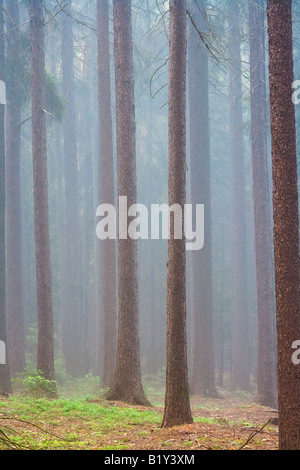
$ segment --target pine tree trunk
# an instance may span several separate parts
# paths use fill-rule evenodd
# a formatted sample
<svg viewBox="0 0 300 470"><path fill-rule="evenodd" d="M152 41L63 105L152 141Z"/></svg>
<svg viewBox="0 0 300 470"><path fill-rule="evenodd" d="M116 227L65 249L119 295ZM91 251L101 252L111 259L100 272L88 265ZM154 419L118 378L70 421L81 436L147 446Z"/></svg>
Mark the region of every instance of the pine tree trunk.
<svg viewBox="0 0 300 470"><path fill-rule="evenodd" d="M81 376L83 365L82 343L80 333L82 324L81 293L81 262L79 237L80 225L78 174L77 145L74 76L74 59L73 36L71 12L71 2L69 2L62 13L62 41L61 45L62 67L62 85L63 97L67 100L66 109L63 118L63 140L64 162L65 196L65 215L67 231L66 270L68 274L66 281L65 296L64 304L67 310L63 312L63 348L67 372L76 377Z"/></svg>
<svg viewBox="0 0 300 470"><path fill-rule="evenodd" d="M193 353L193 368L191 382L191 392L216 397L217 393L215 386L215 370L213 330L212 291L212 261L211 206L210 161L209 111L208 66L208 51L194 26L190 20L189 25L188 45L189 55L188 65L189 75L189 112L190 166L191 200L192 204L204 204L205 216L205 243L203 249L191 254L193 291L194 320L193 333L195 337ZM201 8L192 4L191 12L193 20L199 30L204 32L208 29L205 21L207 2L203 0Z"/></svg>
<svg viewBox="0 0 300 470"><path fill-rule="evenodd" d="M252 140L252 159L253 181L255 230L257 289L258 327L258 393L257 400L262 406L277 407L276 345L276 326L273 269L273 243L270 201L268 195L270 194L268 164L267 137L267 110L265 55L265 32L264 27L265 9L263 0L251 0L249 10L250 50L250 73Z"/></svg>
<svg viewBox="0 0 300 470"><path fill-rule="evenodd" d="M97 4L98 8L98 70L99 78L98 82L99 92L99 109L100 117L99 121L100 129L100 147L99 163L101 166L101 180L99 185L102 189L102 203L107 204L115 205L114 184L113 146L111 96L111 85L109 39L109 4L108 0L98 0ZM103 371L102 384L103 388L111 387L112 383L115 365L117 340L117 312L116 297L117 293L116 286L116 241L107 239L101 242L103 270L102 284L103 298L103 327L104 331L103 352Z"/></svg>
<svg viewBox="0 0 300 470"><path fill-rule="evenodd" d="M246 220L245 187L244 151L243 136L242 82L241 75L242 70L240 44L239 40L240 34L239 18L237 10L239 1L230 3L231 7L229 14L229 49L230 53L229 78L230 120L231 160L232 222L233 289L233 368L232 389L250 390L249 351L247 297L246 250Z"/></svg>
<svg viewBox="0 0 300 470"><path fill-rule="evenodd" d="M166 384L165 406L163 422L164 428L192 422L189 393L187 357L186 308L186 259L185 238L175 240L174 233L174 218L171 216L170 233L170 238L168 246L168 289L167 312L167 351ZM169 183L168 190L170 207L174 204L179 204L183 210L186 200L186 70L187 36L186 2L182 0L170 0L170 38L169 61Z"/></svg>
<svg viewBox="0 0 300 470"><path fill-rule="evenodd" d="M129 239L119 239L118 248L118 300L119 304L118 327L118 342L115 373L112 386L108 393L107 398L122 400L129 403L145 405L149 404L143 390L141 377L140 362L139 318L138 303L138 258L137 241ZM133 59L132 25L131 20L131 0L114 0L114 30L115 62L117 137L118 185L118 196L128 196L128 207L137 203L135 115L134 98Z"/></svg>
<svg viewBox="0 0 300 470"><path fill-rule="evenodd" d="M10 64L7 82L6 132L6 203L7 269L7 317L8 353L11 376L14 377L25 368L25 339L23 305L22 264L22 229L21 198L20 166L21 112L20 79L13 71L19 59L21 36L19 30L15 29L19 24L19 9L17 0L10 0L6 4L7 14L7 43L6 48L7 58Z"/></svg>
<svg viewBox="0 0 300 470"><path fill-rule="evenodd" d="M48 201L47 158L46 140L45 101L45 66L43 12L43 0L30 0L31 22L31 67L32 89L32 144L33 166L34 196L35 253L36 257L36 271L38 318L37 369L42 371L46 379L54 381L54 339L52 293L52 281L49 232Z"/></svg>
<svg viewBox="0 0 300 470"><path fill-rule="evenodd" d="M292 343L300 338L299 285L299 227L296 140L295 109L292 100L292 84L294 80L291 0L269 0L268 5L270 94L273 176L274 237L277 323L278 356L279 420L279 445L281 450L300 450L300 404L299 400L300 380L300 367L292 363Z"/></svg>

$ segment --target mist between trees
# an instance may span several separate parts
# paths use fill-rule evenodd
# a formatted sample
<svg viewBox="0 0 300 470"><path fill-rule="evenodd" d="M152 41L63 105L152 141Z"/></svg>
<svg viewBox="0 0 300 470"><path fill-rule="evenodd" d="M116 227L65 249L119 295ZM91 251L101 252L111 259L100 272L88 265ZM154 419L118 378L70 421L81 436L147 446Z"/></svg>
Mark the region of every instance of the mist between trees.
<svg viewBox="0 0 300 470"><path fill-rule="evenodd" d="M296 149L290 147L282 129L289 166L283 170L285 186L276 192L276 184L282 176L275 125L282 126L280 110L286 109L286 122L298 97L297 80L300 76L299 43L294 39L289 74L283 79L271 60L282 63L275 45L289 32L291 4L295 39L299 35L300 2L270 0L267 16L267 0L196 0L163 2L118 0L111 1L1 0L0 5L1 208L0 221L1 286L0 339L7 347L7 364L0 367L0 388L11 393L11 379L27 367L40 369L47 378L61 385L64 377L84 377L90 374L99 378L99 388L108 389L108 398L149 405L143 386L143 377L159 377L166 388L165 426L191 421L189 394L218 397L222 389L249 391L261 405L278 406L277 382L285 379L278 375L276 324L276 280L288 289L299 278L299 255L290 266L290 280L284 267L285 252L275 227L283 218L275 203L286 189L297 192ZM127 197L127 208L178 204L203 207L201 236L197 239L199 225L189 223L189 237L199 248L186 250L184 237L156 237L143 240L141 222L136 220L133 237L96 236L96 228L107 207L113 208L111 234L116 235L119 196ZM286 216L298 230L296 199L289 194ZM271 29L268 44L268 24L281 10L283 35ZM300 329L297 324L285 353L293 367L291 344L300 338ZM299 144L299 127L295 127L292 138ZM296 109L296 124L300 117L300 105ZM289 237L291 225L287 222L285 233ZM277 109L276 95L283 105ZM174 217L169 225L174 229Z"/></svg>

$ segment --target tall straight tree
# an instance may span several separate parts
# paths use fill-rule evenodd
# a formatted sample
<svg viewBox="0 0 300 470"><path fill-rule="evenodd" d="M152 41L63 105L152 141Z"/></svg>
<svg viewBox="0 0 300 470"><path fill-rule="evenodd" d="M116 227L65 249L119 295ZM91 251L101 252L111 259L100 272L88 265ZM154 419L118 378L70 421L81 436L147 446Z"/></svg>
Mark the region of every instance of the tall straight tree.
<svg viewBox="0 0 300 470"><path fill-rule="evenodd" d="M21 103L23 98L20 94L22 77L17 72L20 59L20 52L22 37L18 28L19 22L19 7L18 0L11 0L6 2L7 18L6 48L7 62L7 84L6 145L6 173L7 177L6 192L6 203L7 211L6 215L7 253L7 315L8 337L8 351L11 375L14 377L17 373L23 371L25 367L25 339L23 311L22 262L22 230L20 166L21 118Z"/></svg>
<svg viewBox="0 0 300 470"><path fill-rule="evenodd" d="M185 236L175 240L174 227L174 217L170 219L170 238L168 246L168 281L167 304L167 353L165 406L163 422L164 428L192 422L189 393L187 355L186 310L186 259ZM174 204L178 204L183 209L186 202L186 79L187 45L187 29L186 2L182 0L170 0L170 34L169 57L169 174L168 190L170 207ZM181 226L184 227L184 219Z"/></svg>
<svg viewBox="0 0 300 470"><path fill-rule="evenodd" d="M232 233L233 297L233 366L232 389L250 390L248 319L247 304L246 243L246 216L245 187L244 151L243 132L242 80L242 70L240 38L239 2L235 0L229 2L229 52L230 56L229 69L230 128L231 166L232 216Z"/></svg>
<svg viewBox="0 0 300 470"><path fill-rule="evenodd" d="M98 28L98 76L99 98L99 106L100 144L99 165L101 165L101 180L99 185L102 189L102 203L114 205L115 201L114 186L113 135L112 127L111 88L109 34L109 4L108 0L97 0L97 6ZM103 269L102 282L104 319L103 330L104 337L103 346L104 350L103 355L103 369L102 386L106 388L112 385L115 363L117 339L116 270L116 244L115 240L107 239L102 242L102 259Z"/></svg>
<svg viewBox="0 0 300 470"><path fill-rule="evenodd" d="M31 38L31 72L32 94L32 145L34 196L35 255L36 259L36 277L37 291L38 325L37 369L42 371L46 379L55 381L54 367L54 336L52 290L52 280L50 248L48 204L48 188L47 165L45 97L45 61L44 38L43 9L43 0L30 0Z"/></svg>
<svg viewBox="0 0 300 470"><path fill-rule="evenodd" d="M62 66L62 86L63 96L66 101L65 112L63 118L63 134L65 197L65 214L67 230L67 242L66 267L68 274L64 303L66 310L63 314L63 349L66 362L66 369L73 377L79 375L82 367L82 340L80 336L82 316L81 307L80 249L79 242L80 224L78 176L77 136L76 127L75 94L74 71L74 52L71 2L67 3L62 14L61 24L62 38L61 46Z"/></svg>
<svg viewBox="0 0 300 470"><path fill-rule="evenodd" d="M212 396L216 396L213 336L212 287L211 200L210 169L209 105L208 70L208 50L195 27L203 32L207 30L206 14L207 10L207 2L202 0L201 5L193 1L190 5L190 10L194 25L190 20L188 28L188 35L189 107L189 137L191 200L192 204L204 204L205 210L205 245L201 251L193 252L191 256L193 292L192 306L194 318L193 325L194 342L193 355L193 366L191 382L191 392Z"/></svg>
<svg viewBox="0 0 300 470"><path fill-rule="evenodd" d="M277 406L276 343L276 325L273 268L273 244L270 200L268 196L270 192L268 164L267 135L267 113L265 43L265 0L250 0L249 9L250 55L250 85L251 107L251 128L253 185L255 230L257 289L258 327L258 376L257 380L258 392L257 400L261 405L273 407Z"/></svg>
<svg viewBox="0 0 300 470"><path fill-rule="evenodd" d="M149 403L143 391L140 366L140 350L138 296L138 252L137 241L130 238L120 230L118 248L118 343L115 372L112 385L107 396L111 399L118 399L129 403L146 405ZM137 203L136 156L136 138L133 63L133 52L131 6L131 0L114 0L114 44L116 95L116 107L118 186L118 197L127 197L127 203L129 207ZM124 227L126 232L128 227Z"/></svg>
<svg viewBox="0 0 300 470"><path fill-rule="evenodd" d="M6 353L7 346L6 323L6 278L5 227L5 170L5 101L6 101L4 89L5 77L5 62L4 39L4 11L3 0L0 0L0 78L1 82L0 109L0 332L1 352L4 347L4 357L0 356L0 392L12 393L9 369Z"/></svg>
<svg viewBox="0 0 300 470"><path fill-rule="evenodd" d="M274 229L275 273L277 321L278 359L278 384L279 396L278 400L279 418L279 445L281 450L300 450L300 403L299 399L300 379L300 370L299 365L295 365L292 360L292 346L294 341L300 339L299 282L299 225L297 171L296 140L295 110L292 100L292 85L294 80L293 59L292 20L291 0L268 0L269 53L269 67L272 145Z"/></svg>

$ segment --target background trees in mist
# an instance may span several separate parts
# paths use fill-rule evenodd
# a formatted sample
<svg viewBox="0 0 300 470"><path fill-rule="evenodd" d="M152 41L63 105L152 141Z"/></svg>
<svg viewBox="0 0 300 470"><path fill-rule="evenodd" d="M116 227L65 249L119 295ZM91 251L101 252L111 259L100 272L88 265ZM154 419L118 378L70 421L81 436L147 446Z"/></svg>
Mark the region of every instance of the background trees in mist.
<svg viewBox="0 0 300 470"><path fill-rule="evenodd" d="M109 4L107 0L97 0L98 44L98 67L99 123L99 162L101 170L99 177L100 179L99 185L102 189L100 196L103 203L115 206L114 152L113 143L113 132L112 113L110 51L109 30ZM116 241L107 239L103 241L102 253L103 275L102 274L103 290L103 328L104 332L103 345L103 370L102 384L105 389L112 385L116 357L117 339L117 307L116 290L117 286L116 255Z"/></svg>
<svg viewBox="0 0 300 470"><path fill-rule="evenodd" d="M31 26L30 30L31 50L32 110L32 141L33 173L34 213L36 271L38 327L37 354L37 369L41 371L46 380L55 381L54 360L54 334L52 288L52 275L50 249L48 198L48 182L46 137L45 65L44 38L42 0L30 0L30 12Z"/></svg>
<svg viewBox="0 0 300 470"><path fill-rule="evenodd" d="M251 130L252 167L253 175L253 188L255 231L257 294L258 326L258 374L257 378L258 392L258 402L265 406L277 407L276 338L274 282L274 269L272 247L272 217L270 195L271 194L269 168L268 163L267 102L266 69L265 65L266 61L265 17L266 11L264 1L250 1L249 8L250 67Z"/></svg>
<svg viewBox="0 0 300 470"><path fill-rule="evenodd" d="M6 325L7 321L6 314L6 248L5 225L5 202L6 198L5 189L5 111L5 97L1 95L0 112L0 199L1 203L0 216L0 261L1 265L0 272L0 340L3 347L4 343L4 348L5 358L1 357L0 372L0 378L1 390L6 393L11 393L12 391L10 379L10 375L6 357L7 357L7 336ZM4 82L5 59L4 44L4 17L3 0L0 3L0 80Z"/></svg>
<svg viewBox="0 0 300 470"><path fill-rule="evenodd" d="M211 217L210 131L209 86L209 49L199 34L198 30L207 34L209 29L207 13L207 2L203 2L199 5L191 1L188 6L193 20L188 22L188 97L189 125L188 129L189 149L189 156L188 160L190 184L191 204L204 204L205 216L205 244L202 250L191 254L191 271L190 282L192 291L191 306L193 313L193 344L191 389L192 393L199 393L209 396L217 396L215 385L215 368L213 327L212 286L212 240Z"/></svg>

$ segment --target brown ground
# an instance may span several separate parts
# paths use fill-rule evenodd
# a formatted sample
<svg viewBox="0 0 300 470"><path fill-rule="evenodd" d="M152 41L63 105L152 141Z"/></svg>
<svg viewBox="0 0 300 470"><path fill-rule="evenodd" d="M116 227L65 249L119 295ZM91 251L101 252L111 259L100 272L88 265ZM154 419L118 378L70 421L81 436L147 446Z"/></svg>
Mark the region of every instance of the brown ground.
<svg viewBox="0 0 300 470"><path fill-rule="evenodd" d="M277 411L251 403L244 399L231 398L230 394L223 393L223 398L219 400L199 397L194 397L191 402L194 418L206 418L209 422L195 422L190 425L181 426L170 429L159 429L155 426L138 427L130 431L130 445L131 449L148 450L241 450L278 450L278 428L277 424L278 416ZM119 402L110 404L113 406L129 406ZM110 435L111 443L119 437ZM140 437L143 430L147 432L144 437Z"/></svg>
<svg viewBox="0 0 300 470"><path fill-rule="evenodd" d="M133 450L227 450L278 450L278 428L276 424L277 413L273 410L253 404L251 400L223 393L223 399L211 399L195 397L191 401L194 419L200 418L202 422L194 422L194 424L176 427L171 429L162 429L156 424L132 424L129 429L115 429L106 431L99 428L99 432L93 432L94 430L89 422L85 422L76 416L63 416L57 421L34 421L41 429L36 428L30 423L11 420L0 421L0 425L11 426L26 435L29 431L31 438L31 442L42 442L42 447L50 450L54 448L92 450L105 449L116 450L120 449ZM105 406L127 407L130 405L120 402L108 402L101 399L92 401ZM69 436L73 432L77 434L74 442L65 440L61 441L56 436ZM158 412L163 414L163 408L154 408ZM45 435L45 430L56 435ZM148 409L141 407L134 407L141 409Z"/></svg>

